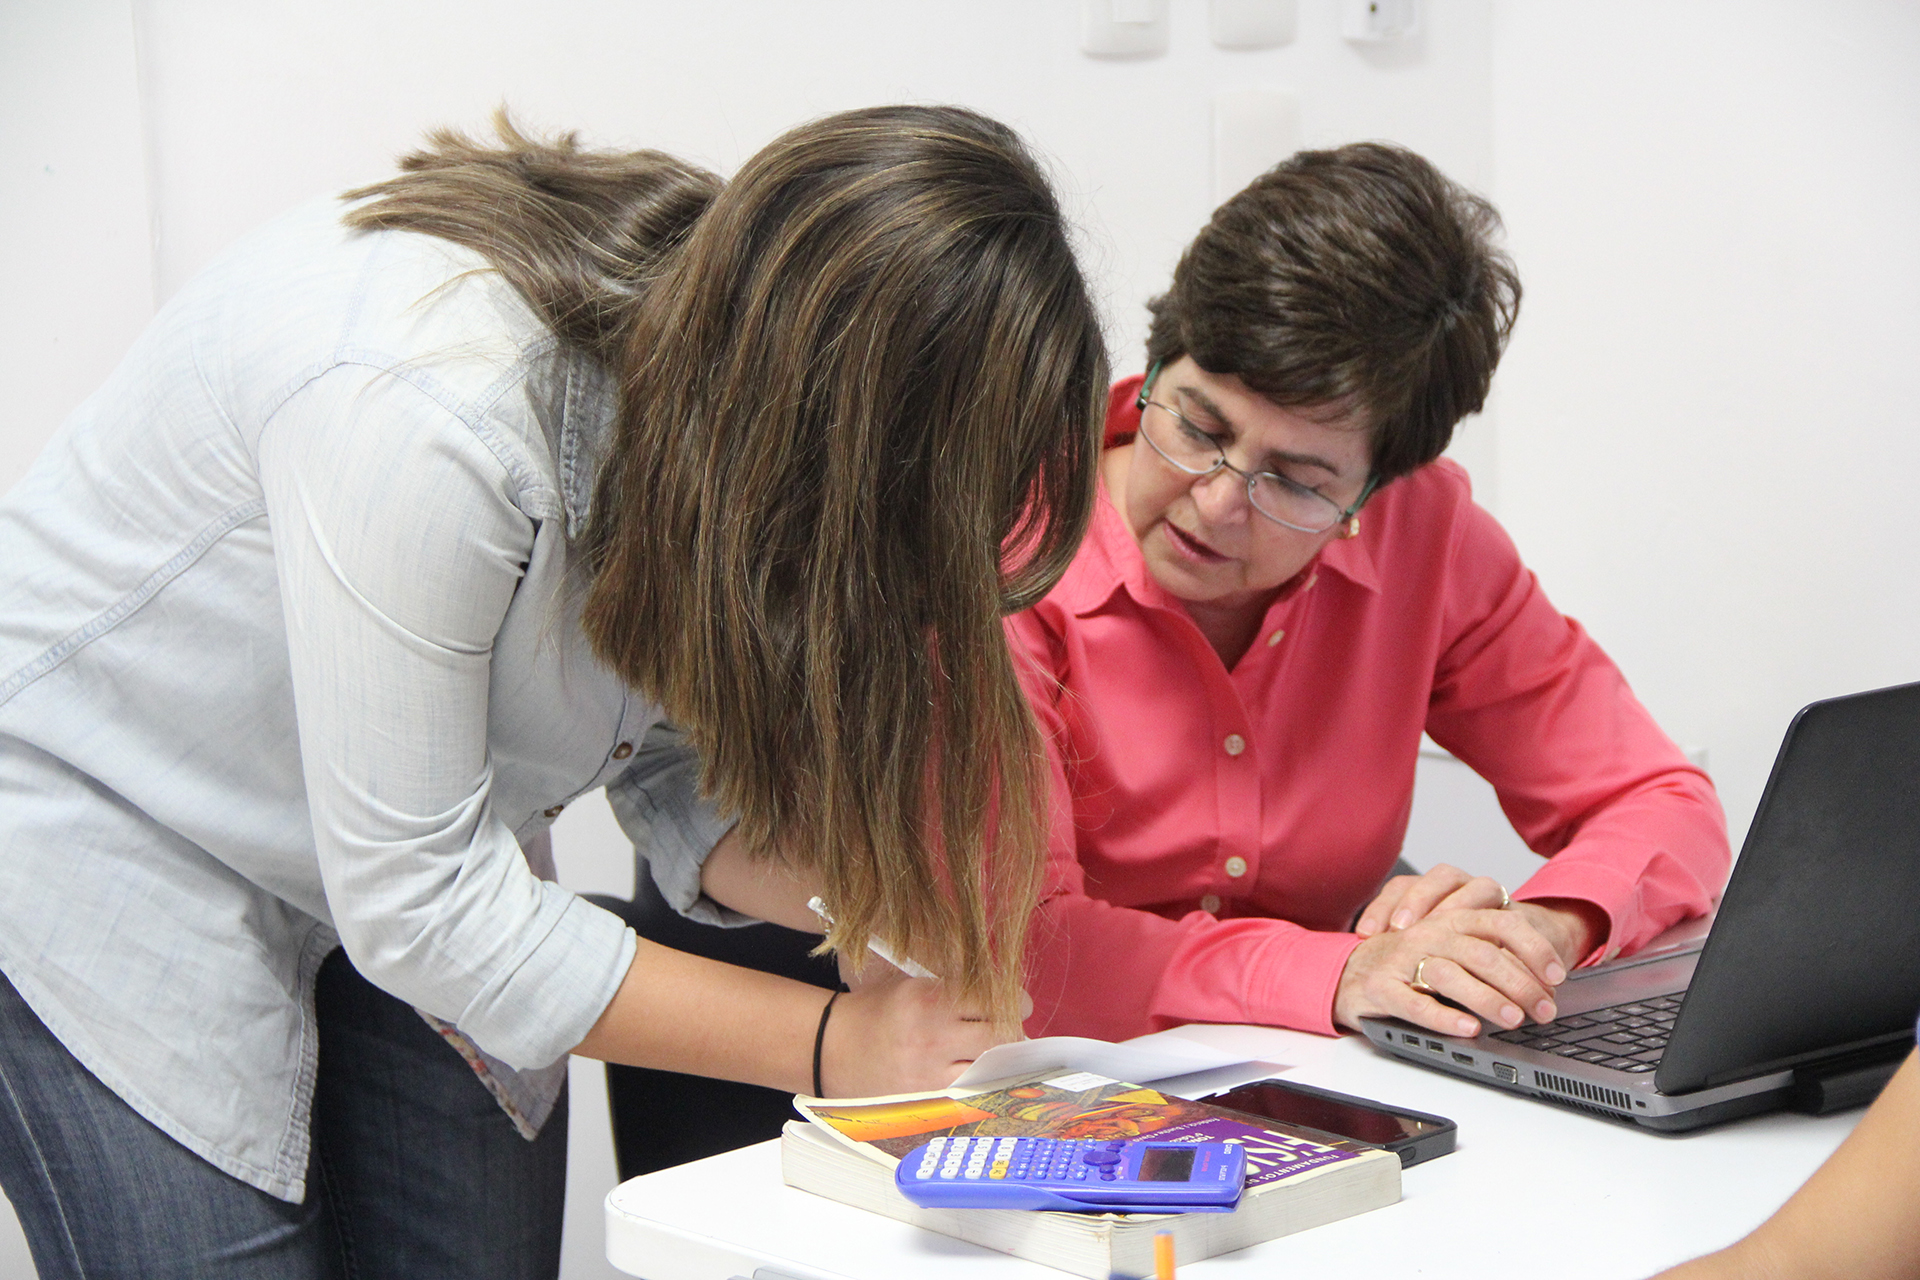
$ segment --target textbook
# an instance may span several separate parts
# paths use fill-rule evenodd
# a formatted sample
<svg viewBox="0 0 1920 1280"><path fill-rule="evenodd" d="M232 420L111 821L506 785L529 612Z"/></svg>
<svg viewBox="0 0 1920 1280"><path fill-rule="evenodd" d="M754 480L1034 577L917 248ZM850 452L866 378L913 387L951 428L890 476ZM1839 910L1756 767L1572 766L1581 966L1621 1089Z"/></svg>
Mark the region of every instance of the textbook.
<svg viewBox="0 0 1920 1280"><path fill-rule="evenodd" d="M787 1185L1093 1280L1154 1275L1153 1236L1170 1231L1181 1263L1196 1261L1393 1203L1400 1198L1400 1160L1390 1153L1327 1135L1306 1136L1275 1123L1079 1070L1003 1081L996 1086L853 1100L795 1099L804 1120L789 1121L782 1136L782 1176ZM1232 1213L1133 1214L926 1208L912 1204L894 1187L894 1170L903 1155L941 1136L1025 1136L1101 1140L1149 1138L1163 1142L1233 1141L1246 1146L1249 1169L1245 1193Z"/></svg>

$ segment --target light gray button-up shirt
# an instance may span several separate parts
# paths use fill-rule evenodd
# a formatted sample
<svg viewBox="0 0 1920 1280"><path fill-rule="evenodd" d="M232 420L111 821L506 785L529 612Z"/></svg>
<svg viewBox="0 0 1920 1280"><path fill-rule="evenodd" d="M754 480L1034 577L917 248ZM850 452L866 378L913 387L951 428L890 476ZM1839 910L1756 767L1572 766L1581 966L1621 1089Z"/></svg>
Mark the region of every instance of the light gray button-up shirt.
<svg viewBox="0 0 1920 1280"><path fill-rule="evenodd" d="M240 243L167 305L103 388L82 406L0 508L0 967L61 1042L135 1109L222 1170L285 1200L303 1199L315 1050L312 975L337 940L372 982L461 1030L491 1057L522 1070L551 1065L586 1034L618 987L636 947L623 922L552 883L545 833L561 804L602 785L672 903L699 916L698 863L727 825L696 800L697 765L668 728L591 655L577 623L580 575L570 570L611 413L611 388L589 362L563 354L523 300L474 253L426 235L346 232L330 202L298 211Z"/></svg>

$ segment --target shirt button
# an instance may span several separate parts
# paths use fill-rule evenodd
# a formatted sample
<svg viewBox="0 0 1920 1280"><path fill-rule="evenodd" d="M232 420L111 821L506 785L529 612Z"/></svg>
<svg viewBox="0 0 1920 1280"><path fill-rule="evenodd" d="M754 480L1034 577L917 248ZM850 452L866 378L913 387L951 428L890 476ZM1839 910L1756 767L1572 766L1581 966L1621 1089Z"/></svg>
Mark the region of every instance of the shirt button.
<svg viewBox="0 0 1920 1280"><path fill-rule="evenodd" d="M1229 734L1224 741L1224 749L1229 756L1236 757L1242 754L1246 747L1246 743L1243 737L1237 734Z"/></svg>
<svg viewBox="0 0 1920 1280"><path fill-rule="evenodd" d="M1217 895L1207 894L1201 898L1199 903L1201 910L1209 914L1218 914L1221 906L1221 900Z"/></svg>
<svg viewBox="0 0 1920 1280"><path fill-rule="evenodd" d="M1228 876L1238 879L1246 874L1248 867L1246 860L1240 856L1236 855L1228 858L1224 864L1224 868Z"/></svg>
<svg viewBox="0 0 1920 1280"><path fill-rule="evenodd" d="M1285 630L1275 630L1269 637L1267 643L1269 647L1275 646L1285 637Z"/></svg>
<svg viewBox="0 0 1920 1280"><path fill-rule="evenodd" d="M1314 587L1317 582L1317 573L1313 573L1307 580L1304 585L1304 589L1310 589Z"/></svg>
<svg viewBox="0 0 1920 1280"><path fill-rule="evenodd" d="M625 760L633 754L633 745L629 742L621 742L613 749L612 758L616 760Z"/></svg>
<svg viewBox="0 0 1920 1280"><path fill-rule="evenodd" d="M548 818L555 818L561 814L565 807L564 803L555 805L544 810L544 816Z"/></svg>

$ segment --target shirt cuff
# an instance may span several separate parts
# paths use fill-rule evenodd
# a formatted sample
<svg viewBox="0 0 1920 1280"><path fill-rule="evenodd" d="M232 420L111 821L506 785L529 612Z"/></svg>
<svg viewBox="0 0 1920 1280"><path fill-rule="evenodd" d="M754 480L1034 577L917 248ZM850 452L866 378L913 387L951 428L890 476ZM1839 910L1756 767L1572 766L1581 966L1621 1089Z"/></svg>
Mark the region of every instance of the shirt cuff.
<svg viewBox="0 0 1920 1280"><path fill-rule="evenodd" d="M1563 863L1557 860L1550 862L1510 895L1514 902L1536 902L1542 899L1568 899L1589 903L1607 916L1606 939L1578 963L1578 968L1609 960L1618 954L1621 941L1627 934L1626 925L1630 914L1638 908L1639 884L1611 866L1573 859Z"/></svg>
<svg viewBox="0 0 1920 1280"><path fill-rule="evenodd" d="M663 898L677 913L697 923L725 928L732 928L761 923L757 918L734 911L702 893L701 874L706 855L712 850L710 845L695 858L677 857L665 859L644 856L639 859L638 873L649 875ZM721 836L732 827L728 826L721 829Z"/></svg>
<svg viewBox="0 0 1920 1280"><path fill-rule="evenodd" d="M485 983L455 1023L485 1051L520 1071L542 1067L561 1059L583 1040L609 1005L632 964L637 947L636 935L620 918L552 883L542 886L549 899L563 899L551 929L506 972Z"/></svg>
<svg viewBox="0 0 1920 1280"><path fill-rule="evenodd" d="M702 893L701 872L714 847L736 824L698 797L698 761L689 753L663 767L632 772L606 787L609 805L636 850L636 874L649 874L664 900L678 913L701 924L730 928L759 923L755 918L728 909Z"/></svg>
<svg viewBox="0 0 1920 1280"><path fill-rule="evenodd" d="M1264 979L1248 995L1249 1022L1293 1028L1325 1035L1336 1035L1341 1030L1333 1022L1333 1007L1339 982L1352 951L1363 941L1355 934L1291 929L1272 938L1251 971Z"/></svg>

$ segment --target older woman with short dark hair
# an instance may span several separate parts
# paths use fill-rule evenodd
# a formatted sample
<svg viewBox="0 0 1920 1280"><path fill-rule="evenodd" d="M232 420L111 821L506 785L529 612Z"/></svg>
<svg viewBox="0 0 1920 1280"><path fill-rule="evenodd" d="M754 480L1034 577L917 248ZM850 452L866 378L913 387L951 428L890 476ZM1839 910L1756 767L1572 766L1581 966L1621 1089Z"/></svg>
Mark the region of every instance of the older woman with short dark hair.
<svg viewBox="0 0 1920 1280"><path fill-rule="evenodd" d="M1713 787L1658 728L1593 639L1553 608L1500 526L1472 500L1466 472L1440 456L1460 418L1479 410L1518 310L1520 288L1491 207L1403 148L1366 143L1293 157L1224 204L1181 259L1170 290L1154 303L1145 372L1112 388L1099 504L1082 552L1049 597L1008 624L1049 741L1055 791L1052 872L1030 951L1035 1009L1029 1032L1121 1038L1184 1022L1259 1023L1326 1032L1387 1014L1458 1035L1554 1015L1554 989L1573 966L1631 950L1713 902L1731 858ZM1550 863L1515 891L1449 867L1386 882L1406 830L1422 731L1491 780L1519 834Z"/></svg>

